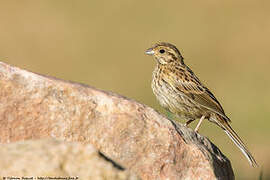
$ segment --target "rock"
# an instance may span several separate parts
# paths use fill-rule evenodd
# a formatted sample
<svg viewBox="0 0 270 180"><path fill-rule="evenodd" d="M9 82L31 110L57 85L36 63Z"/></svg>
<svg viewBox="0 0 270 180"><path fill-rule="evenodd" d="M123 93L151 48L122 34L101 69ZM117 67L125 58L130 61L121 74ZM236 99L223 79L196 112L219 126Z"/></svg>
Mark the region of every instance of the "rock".
<svg viewBox="0 0 270 180"><path fill-rule="evenodd" d="M137 180L136 176L127 171L122 170L115 166L109 161L108 161L91 145L84 145L80 143L72 143L62 142L51 139L45 139L43 140L30 140L23 142L19 142L1 145L0 152L0 174L7 177L12 175L18 178L25 177L31 178L46 177L76 178L86 180L94 180L98 179L111 180Z"/></svg>
<svg viewBox="0 0 270 180"><path fill-rule="evenodd" d="M151 108L139 103L116 94L99 90L89 86L40 75L13 67L4 63L0 63L0 142L3 143L15 142L21 140L46 138L51 137L65 141L81 142L92 145L108 157L124 167L136 173L143 179L234 179L234 175L231 167L230 161L206 138L179 124L175 124Z"/></svg>

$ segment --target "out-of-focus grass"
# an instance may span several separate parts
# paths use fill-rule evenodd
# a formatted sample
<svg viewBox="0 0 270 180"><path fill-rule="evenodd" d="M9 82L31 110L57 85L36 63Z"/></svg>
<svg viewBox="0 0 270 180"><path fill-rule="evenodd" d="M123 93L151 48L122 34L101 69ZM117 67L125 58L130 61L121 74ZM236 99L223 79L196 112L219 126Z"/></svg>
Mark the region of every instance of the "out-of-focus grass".
<svg viewBox="0 0 270 180"><path fill-rule="evenodd" d="M47 74L61 78L85 83L103 89L113 91L137 100L161 111L150 89L151 74L155 64L153 59L144 55L144 50L159 40L174 43L181 50L186 62L214 93L223 105L225 110L232 121L232 125L246 143L258 161L259 165L263 166L264 178L270 177L270 129L270 92L270 75L269 71L270 63L270 13L269 8L270 2L265 0L215 1L210 0L202 1L135 1L130 0L108 1L87 1L55 0L39 1L29 0L25 1L6 1L1 3L0 10L0 60L39 73ZM260 168L254 169L250 167L244 157L240 152L219 128L208 122L204 122L200 132L211 139L231 161L235 171L236 179L257 179L260 174Z"/></svg>

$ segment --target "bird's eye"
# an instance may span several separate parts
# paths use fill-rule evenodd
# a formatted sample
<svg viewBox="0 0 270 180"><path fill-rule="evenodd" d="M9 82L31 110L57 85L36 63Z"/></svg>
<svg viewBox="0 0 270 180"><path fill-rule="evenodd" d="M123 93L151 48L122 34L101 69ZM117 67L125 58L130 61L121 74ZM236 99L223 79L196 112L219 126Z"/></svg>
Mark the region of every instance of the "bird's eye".
<svg viewBox="0 0 270 180"><path fill-rule="evenodd" d="M166 52L164 51L166 50L162 49L158 51L162 54Z"/></svg>

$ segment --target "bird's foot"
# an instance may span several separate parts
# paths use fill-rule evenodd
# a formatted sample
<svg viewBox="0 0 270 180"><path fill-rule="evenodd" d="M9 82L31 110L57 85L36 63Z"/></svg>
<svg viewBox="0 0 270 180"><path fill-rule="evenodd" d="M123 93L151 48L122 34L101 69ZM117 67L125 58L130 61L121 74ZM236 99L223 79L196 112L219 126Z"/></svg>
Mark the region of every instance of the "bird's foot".
<svg viewBox="0 0 270 180"><path fill-rule="evenodd" d="M183 125L186 127L188 127L189 124L195 120L193 119L189 120Z"/></svg>

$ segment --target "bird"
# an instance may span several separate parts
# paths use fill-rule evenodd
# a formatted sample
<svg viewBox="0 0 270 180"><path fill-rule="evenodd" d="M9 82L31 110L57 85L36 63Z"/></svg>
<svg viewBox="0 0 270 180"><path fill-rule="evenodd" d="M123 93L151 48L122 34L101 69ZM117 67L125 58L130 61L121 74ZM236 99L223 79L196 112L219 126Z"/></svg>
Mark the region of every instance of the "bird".
<svg viewBox="0 0 270 180"><path fill-rule="evenodd" d="M231 120L226 115L220 103L209 89L205 86L188 66L184 63L184 59L180 52L175 45L165 42L158 42L144 52L147 54L153 56L157 63L152 75L152 80L151 87L160 105L168 111L176 115L177 117L186 121L185 126L187 126L196 119L200 119L195 129L197 134L204 119L206 119L222 128L229 137L241 151L245 155L251 166L256 167L258 166L256 161L244 143L230 125Z"/></svg>

